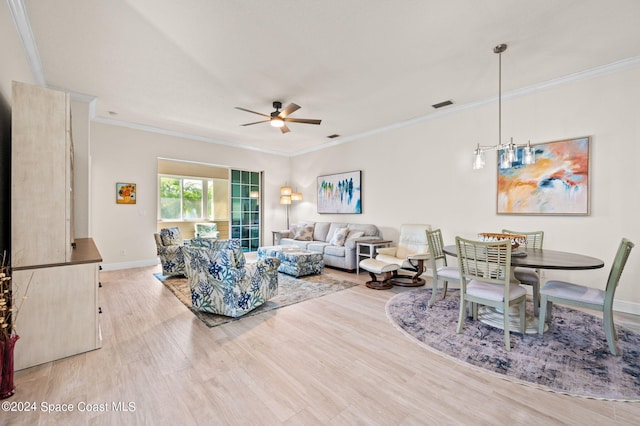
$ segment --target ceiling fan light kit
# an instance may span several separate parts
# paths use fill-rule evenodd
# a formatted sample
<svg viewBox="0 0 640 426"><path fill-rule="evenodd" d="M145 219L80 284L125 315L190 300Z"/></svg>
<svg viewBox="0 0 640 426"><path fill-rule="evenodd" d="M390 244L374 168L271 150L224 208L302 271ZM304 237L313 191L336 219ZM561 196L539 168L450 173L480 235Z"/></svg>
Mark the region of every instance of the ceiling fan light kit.
<svg viewBox="0 0 640 426"><path fill-rule="evenodd" d="M318 119L307 119L291 118L288 116L302 107L294 103L291 103L281 111L282 105L281 101L274 101L272 107L276 109L268 115L240 107L234 107L237 109L262 116L268 119L261 121L243 124L241 126L247 126L262 123L269 122L271 126L279 128L283 134L291 131L285 124L288 122L319 125L322 121Z"/></svg>

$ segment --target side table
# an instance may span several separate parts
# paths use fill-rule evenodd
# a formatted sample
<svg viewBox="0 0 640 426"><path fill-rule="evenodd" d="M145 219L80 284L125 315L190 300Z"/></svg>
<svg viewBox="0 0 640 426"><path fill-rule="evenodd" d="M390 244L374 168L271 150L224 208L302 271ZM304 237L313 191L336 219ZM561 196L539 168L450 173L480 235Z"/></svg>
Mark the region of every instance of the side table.
<svg viewBox="0 0 640 426"><path fill-rule="evenodd" d="M280 243L280 239L282 238L282 234L284 234L288 233L288 230L281 230L279 231L272 231L272 245L279 245Z"/></svg>
<svg viewBox="0 0 640 426"><path fill-rule="evenodd" d="M367 241L360 241L356 242L357 267L356 270L359 275L359 264L361 260L367 258L374 259L377 254L377 249L383 247L388 247L393 242L390 240L369 240Z"/></svg>

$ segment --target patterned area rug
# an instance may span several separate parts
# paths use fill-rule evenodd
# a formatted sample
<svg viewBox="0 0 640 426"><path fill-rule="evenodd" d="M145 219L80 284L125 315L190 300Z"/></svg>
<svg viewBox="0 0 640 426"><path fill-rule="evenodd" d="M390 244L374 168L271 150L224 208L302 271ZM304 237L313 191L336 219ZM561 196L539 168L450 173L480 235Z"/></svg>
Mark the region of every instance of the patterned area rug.
<svg viewBox="0 0 640 426"><path fill-rule="evenodd" d="M191 294L186 277L168 277L158 273L153 275L176 295L179 300L186 306L204 323L210 328L246 317L257 315L307 300L350 288L359 284L335 279L323 274L297 278L282 273L278 273L278 295L272 299L241 317L235 318L202 312L192 309L191 302Z"/></svg>
<svg viewBox="0 0 640 426"><path fill-rule="evenodd" d="M579 311L554 305L552 327L542 336L511 333L511 352L506 352L503 331L467 318L462 334L456 334L459 302L458 290L449 291L445 300L438 299L431 309L426 306L431 294L431 289L420 289L398 294L388 301L386 308L388 318L396 327L426 348L458 362L474 366L504 379L570 395L599 399L640 402L640 336L621 327L617 327L621 356L614 356L609 353L601 318ZM529 301L527 307L532 308Z"/></svg>

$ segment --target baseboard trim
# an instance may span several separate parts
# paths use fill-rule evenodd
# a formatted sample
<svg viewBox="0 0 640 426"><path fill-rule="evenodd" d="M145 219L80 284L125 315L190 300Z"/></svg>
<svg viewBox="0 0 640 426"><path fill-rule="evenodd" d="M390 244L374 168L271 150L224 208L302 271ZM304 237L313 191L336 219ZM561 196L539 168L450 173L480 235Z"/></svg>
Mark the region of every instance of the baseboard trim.
<svg viewBox="0 0 640 426"><path fill-rule="evenodd" d="M636 315L640 315L640 304L634 302L622 301L614 301L613 306L613 310L619 312Z"/></svg>
<svg viewBox="0 0 640 426"><path fill-rule="evenodd" d="M160 263L158 258L152 259L129 262L109 263L101 263L102 270L107 271L127 269L150 266L154 266Z"/></svg>

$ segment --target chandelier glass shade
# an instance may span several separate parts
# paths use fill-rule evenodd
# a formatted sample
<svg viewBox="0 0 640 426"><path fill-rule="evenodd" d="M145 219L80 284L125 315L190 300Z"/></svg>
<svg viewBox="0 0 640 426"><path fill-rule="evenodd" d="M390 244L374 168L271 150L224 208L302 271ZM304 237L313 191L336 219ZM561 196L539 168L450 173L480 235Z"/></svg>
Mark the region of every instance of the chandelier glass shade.
<svg viewBox="0 0 640 426"><path fill-rule="evenodd" d="M481 169L485 166L485 151L494 150L498 151L498 164L501 169L507 169L512 167L516 163L520 162L521 164L528 165L535 163L535 150L531 145L530 141L526 144L517 145L513 141L512 137L508 143L502 143L501 119L502 103L501 105L502 95L501 85L502 77L501 55L507 48L507 44L501 44L493 48L494 53L498 54L499 58L499 73L498 80L499 84L498 103L498 144L491 146L484 146L477 144L474 154L473 167L474 170Z"/></svg>

